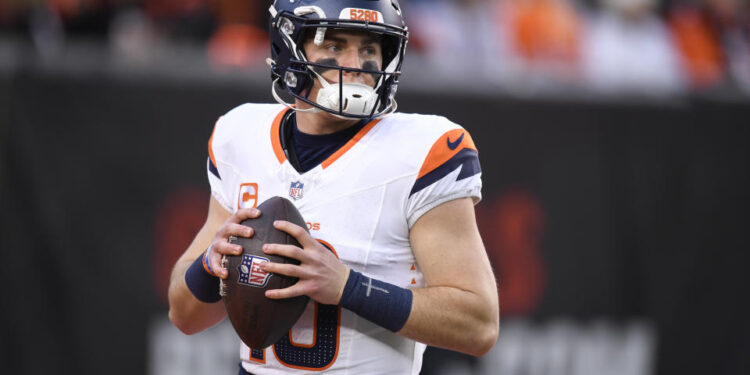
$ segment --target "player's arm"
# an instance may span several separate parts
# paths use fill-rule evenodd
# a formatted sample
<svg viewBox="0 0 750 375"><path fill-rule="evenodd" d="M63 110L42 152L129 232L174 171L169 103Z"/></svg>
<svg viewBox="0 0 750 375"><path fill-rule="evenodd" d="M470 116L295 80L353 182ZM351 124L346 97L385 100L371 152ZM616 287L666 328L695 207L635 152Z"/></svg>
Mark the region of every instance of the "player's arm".
<svg viewBox="0 0 750 375"><path fill-rule="evenodd" d="M423 288L413 289L413 298L411 312L399 334L427 344L475 355L483 355L495 344L499 330L499 304L494 275L477 228L472 198L462 198L444 203L425 213L413 226L410 232L411 245L427 286Z"/></svg>
<svg viewBox="0 0 750 375"><path fill-rule="evenodd" d="M273 226L294 236L301 244L302 248L291 245L265 244L262 249L267 253L281 255L300 260L300 265L266 262L262 266L265 271L300 278L296 284L286 288L266 291L266 297L276 299L307 295L319 303L338 304L383 327L420 342L478 356L486 353L496 343L499 327L499 309L495 280L477 228L471 198L462 198L444 203L424 214L411 229L410 238L415 255L428 287L410 290L370 278L351 270L300 227L286 221L276 221Z"/></svg>
<svg viewBox="0 0 750 375"><path fill-rule="evenodd" d="M228 239L230 235L248 237L252 236L252 228L240 225L241 221L247 218L258 217L260 213L256 208L239 210L234 214L230 214L215 198L211 197L209 205L208 215L205 223L183 255L178 259L172 271L168 293L170 321L184 333L189 334L200 332L216 324L226 316L226 312L222 303L218 303L218 277L227 278L227 271L220 266L222 254L237 254L242 251L240 246L228 243ZM217 302L203 302L199 300L188 285L188 278L194 291L202 289L208 294L215 293ZM211 247L210 255L206 260L210 269L215 271L215 275L211 275L201 268L193 269L192 273L187 271L196 266L201 260L209 246Z"/></svg>

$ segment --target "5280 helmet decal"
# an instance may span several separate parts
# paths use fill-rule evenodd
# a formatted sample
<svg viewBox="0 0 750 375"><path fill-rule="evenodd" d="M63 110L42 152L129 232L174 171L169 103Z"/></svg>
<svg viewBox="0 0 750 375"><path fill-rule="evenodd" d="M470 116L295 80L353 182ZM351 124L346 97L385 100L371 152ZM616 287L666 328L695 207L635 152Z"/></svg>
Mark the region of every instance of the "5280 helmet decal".
<svg viewBox="0 0 750 375"><path fill-rule="evenodd" d="M325 111L342 118L368 118L379 117L396 110L395 94L397 89L408 35L398 0L276 0L269 10L271 17L270 23L271 57L268 62L271 67L272 85L272 94L279 103L293 107L279 96L276 89L284 90L292 97L313 106L308 109L294 109L300 111ZM342 67L334 62L323 61L309 62L301 46L309 34L316 45L322 45L327 29L362 31L376 34L380 40L383 60L381 70L374 64L365 64L360 68ZM358 72L375 77L375 87L357 83L343 83L344 72ZM317 72L337 69L339 83L330 83ZM316 79L321 83L322 87L315 98L309 98L310 91Z"/></svg>

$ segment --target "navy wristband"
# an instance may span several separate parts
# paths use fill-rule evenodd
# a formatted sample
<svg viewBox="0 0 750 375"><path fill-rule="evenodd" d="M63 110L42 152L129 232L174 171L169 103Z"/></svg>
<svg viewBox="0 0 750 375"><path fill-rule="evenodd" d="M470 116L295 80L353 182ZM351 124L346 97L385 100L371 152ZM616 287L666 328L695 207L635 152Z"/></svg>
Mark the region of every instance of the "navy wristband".
<svg viewBox="0 0 750 375"><path fill-rule="evenodd" d="M185 273L185 281L188 288L195 297L202 302L213 303L222 299L219 293L220 287L219 278L209 273L204 265L204 261L205 253L204 253L194 261Z"/></svg>
<svg viewBox="0 0 750 375"><path fill-rule="evenodd" d="M341 298L341 306L378 325L395 332L399 331L405 324L411 312L413 296L409 289L403 288L365 276L358 272L351 270Z"/></svg>

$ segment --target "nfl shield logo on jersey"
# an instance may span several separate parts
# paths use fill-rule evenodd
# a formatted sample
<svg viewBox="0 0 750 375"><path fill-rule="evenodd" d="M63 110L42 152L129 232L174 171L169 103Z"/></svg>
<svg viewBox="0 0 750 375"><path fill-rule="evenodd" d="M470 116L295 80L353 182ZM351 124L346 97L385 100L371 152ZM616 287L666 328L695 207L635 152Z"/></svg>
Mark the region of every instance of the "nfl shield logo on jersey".
<svg viewBox="0 0 750 375"><path fill-rule="evenodd" d="M242 261L238 267L239 274L239 278L238 282L245 285L257 287L263 287L266 285L272 274L262 270L261 265L269 260L265 258L244 254Z"/></svg>
<svg viewBox="0 0 750 375"><path fill-rule="evenodd" d="M290 187L289 196L295 200L301 199L303 196L303 190L304 184L298 181L296 182L292 182Z"/></svg>

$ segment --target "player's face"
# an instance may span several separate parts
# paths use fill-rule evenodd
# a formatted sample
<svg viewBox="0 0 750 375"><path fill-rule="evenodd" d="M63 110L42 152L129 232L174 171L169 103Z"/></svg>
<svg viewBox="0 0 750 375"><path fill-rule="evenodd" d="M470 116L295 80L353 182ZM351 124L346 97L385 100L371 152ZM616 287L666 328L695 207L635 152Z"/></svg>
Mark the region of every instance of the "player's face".
<svg viewBox="0 0 750 375"><path fill-rule="evenodd" d="M305 41L304 48L308 61L326 65L380 71L382 64L382 51L379 37L375 34L361 31L327 30L324 41L320 46L314 44L312 36ZM358 72L343 71L342 77L344 82L361 83L374 87L379 76ZM339 71L315 67L316 72L329 82L334 84L339 82ZM316 81L313 91L317 91L320 84Z"/></svg>

